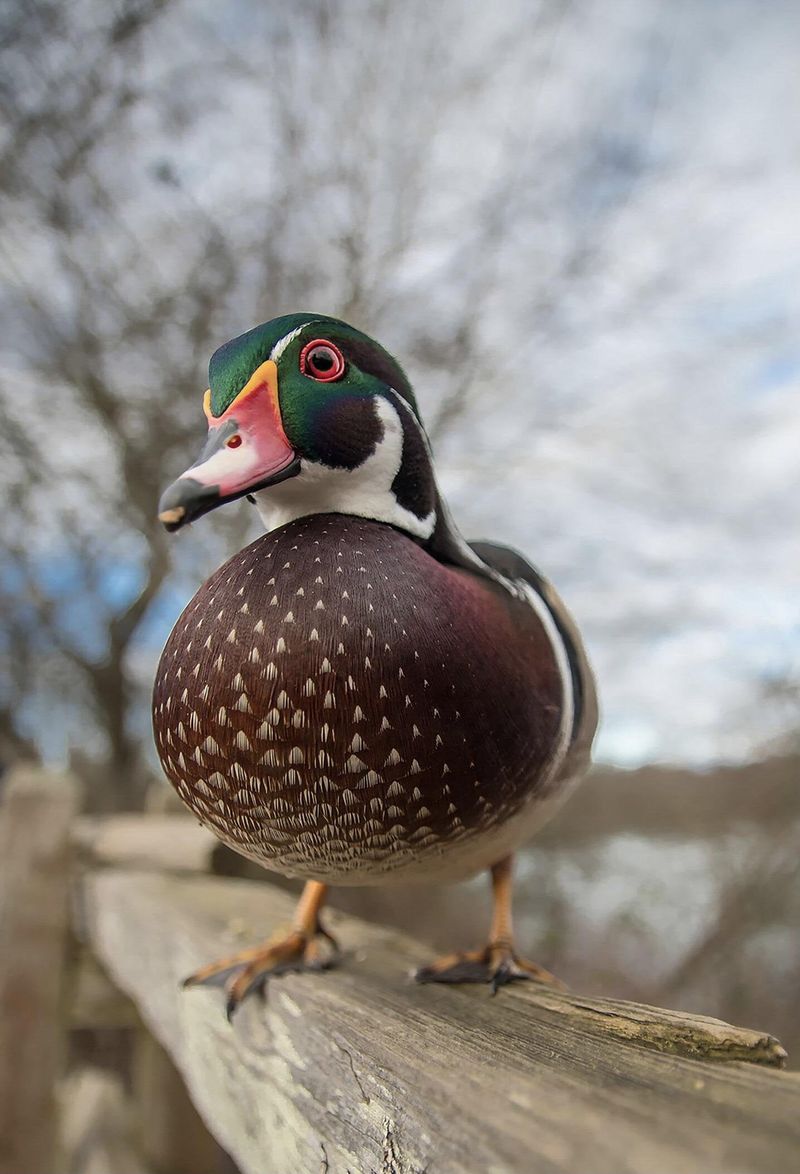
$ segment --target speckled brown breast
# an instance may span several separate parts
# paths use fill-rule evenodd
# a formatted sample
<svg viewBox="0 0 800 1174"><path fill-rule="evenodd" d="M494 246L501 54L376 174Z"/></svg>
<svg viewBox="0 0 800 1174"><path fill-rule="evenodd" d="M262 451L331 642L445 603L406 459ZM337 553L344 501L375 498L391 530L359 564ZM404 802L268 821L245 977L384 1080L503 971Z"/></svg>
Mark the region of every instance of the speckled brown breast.
<svg viewBox="0 0 800 1174"><path fill-rule="evenodd" d="M197 817L233 848L285 873L339 883L370 883L395 870L412 878L415 866L465 840L476 840L511 817L542 788L559 731L562 686L551 645L533 609L482 578L437 562L412 540L389 526L343 515L315 515L259 538L220 568L197 593L178 620L161 657L154 694L154 730L165 773Z"/></svg>

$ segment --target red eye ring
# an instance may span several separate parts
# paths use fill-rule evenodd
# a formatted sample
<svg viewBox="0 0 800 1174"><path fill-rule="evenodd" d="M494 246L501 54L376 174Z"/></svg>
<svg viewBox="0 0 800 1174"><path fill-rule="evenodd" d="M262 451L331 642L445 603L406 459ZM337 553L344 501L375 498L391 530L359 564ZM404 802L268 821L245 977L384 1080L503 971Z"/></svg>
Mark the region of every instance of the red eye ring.
<svg viewBox="0 0 800 1174"><path fill-rule="evenodd" d="M336 345L325 339L314 339L306 344L303 348L300 355L300 372L320 382L330 382L339 379L345 371L345 363L344 356Z"/></svg>

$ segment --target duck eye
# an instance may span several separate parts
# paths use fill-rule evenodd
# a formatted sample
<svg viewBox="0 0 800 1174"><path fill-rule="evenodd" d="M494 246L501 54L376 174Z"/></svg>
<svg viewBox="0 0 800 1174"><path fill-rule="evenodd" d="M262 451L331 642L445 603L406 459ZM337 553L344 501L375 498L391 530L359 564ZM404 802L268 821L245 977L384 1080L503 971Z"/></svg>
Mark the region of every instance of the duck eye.
<svg viewBox="0 0 800 1174"><path fill-rule="evenodd" d="M323 382L333 381L341 377L345 368L344 358L340 350L332 342L317 339L310 342L303 348L300 357L300 369L301 373Z"/></svg>

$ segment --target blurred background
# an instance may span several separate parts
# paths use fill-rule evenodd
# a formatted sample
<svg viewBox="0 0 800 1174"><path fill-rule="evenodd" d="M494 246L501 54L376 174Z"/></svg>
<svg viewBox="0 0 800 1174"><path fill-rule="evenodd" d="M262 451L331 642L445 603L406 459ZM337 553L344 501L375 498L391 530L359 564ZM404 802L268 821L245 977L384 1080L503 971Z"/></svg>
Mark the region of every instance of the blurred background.
<svg viewBox="0 0 800 1174"><path fill-rule="evenodd" d="M463 532L515 544L553 579L581 624L599 680L603 712L595 775L520 863L520 944L578 989L694 1009L772 1031L798 1050L800 795L800 460L800 7L792 0L545 0L477 6L463 0L236 2L201 0L31 0L4 8L0 46L2 270L0 354L0 481L2 489L0 756L5 767L25 758L72 767L92 814L158 808L170 802L151 749L148 704L155 663L172 622L207 574L257 532L255 513L243 502L168 540L153 519L159 491L193 458L204 433L201 403L209 354L227 338L279 314L303 308L340 315L379 338L408 368L434 443L442 483ZM479 882L443 897L465 943L482 932L486 898ZM400 900L347 895L348 908L413 925ZM453 940L433 916L423 932L439 946Z"/></svg>

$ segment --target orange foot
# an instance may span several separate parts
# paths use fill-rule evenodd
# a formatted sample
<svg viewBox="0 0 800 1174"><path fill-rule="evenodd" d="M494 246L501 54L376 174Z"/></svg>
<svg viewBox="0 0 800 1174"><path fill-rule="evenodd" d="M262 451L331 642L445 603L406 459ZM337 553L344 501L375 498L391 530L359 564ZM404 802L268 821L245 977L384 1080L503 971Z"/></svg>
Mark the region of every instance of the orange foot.
<svg viewBox="0 0 800 1174"><path fill-rule="evenodd" d="M490 943L483 949L451 954L437 960L429 966L421 968L415 974L416 981L422 983L490 983L493 996L502 985L519 980L531 980L548 984L560 989L565 989L564 984L544 968L518 957L508 943Z"/></svg>
<svg viewBox="0 0 800 1174"><path fill-rule="evenodd" d="M335 939L319 926L310 934L295 929L285 936L243 951L202 968L187 978L183 984L184 988L200 985L224 986L227 994L226 1011L229 1022L245 997L256 992L262 993L269 978L293 971L320 971L335 965L339 958L339 950Z"/></svg>

